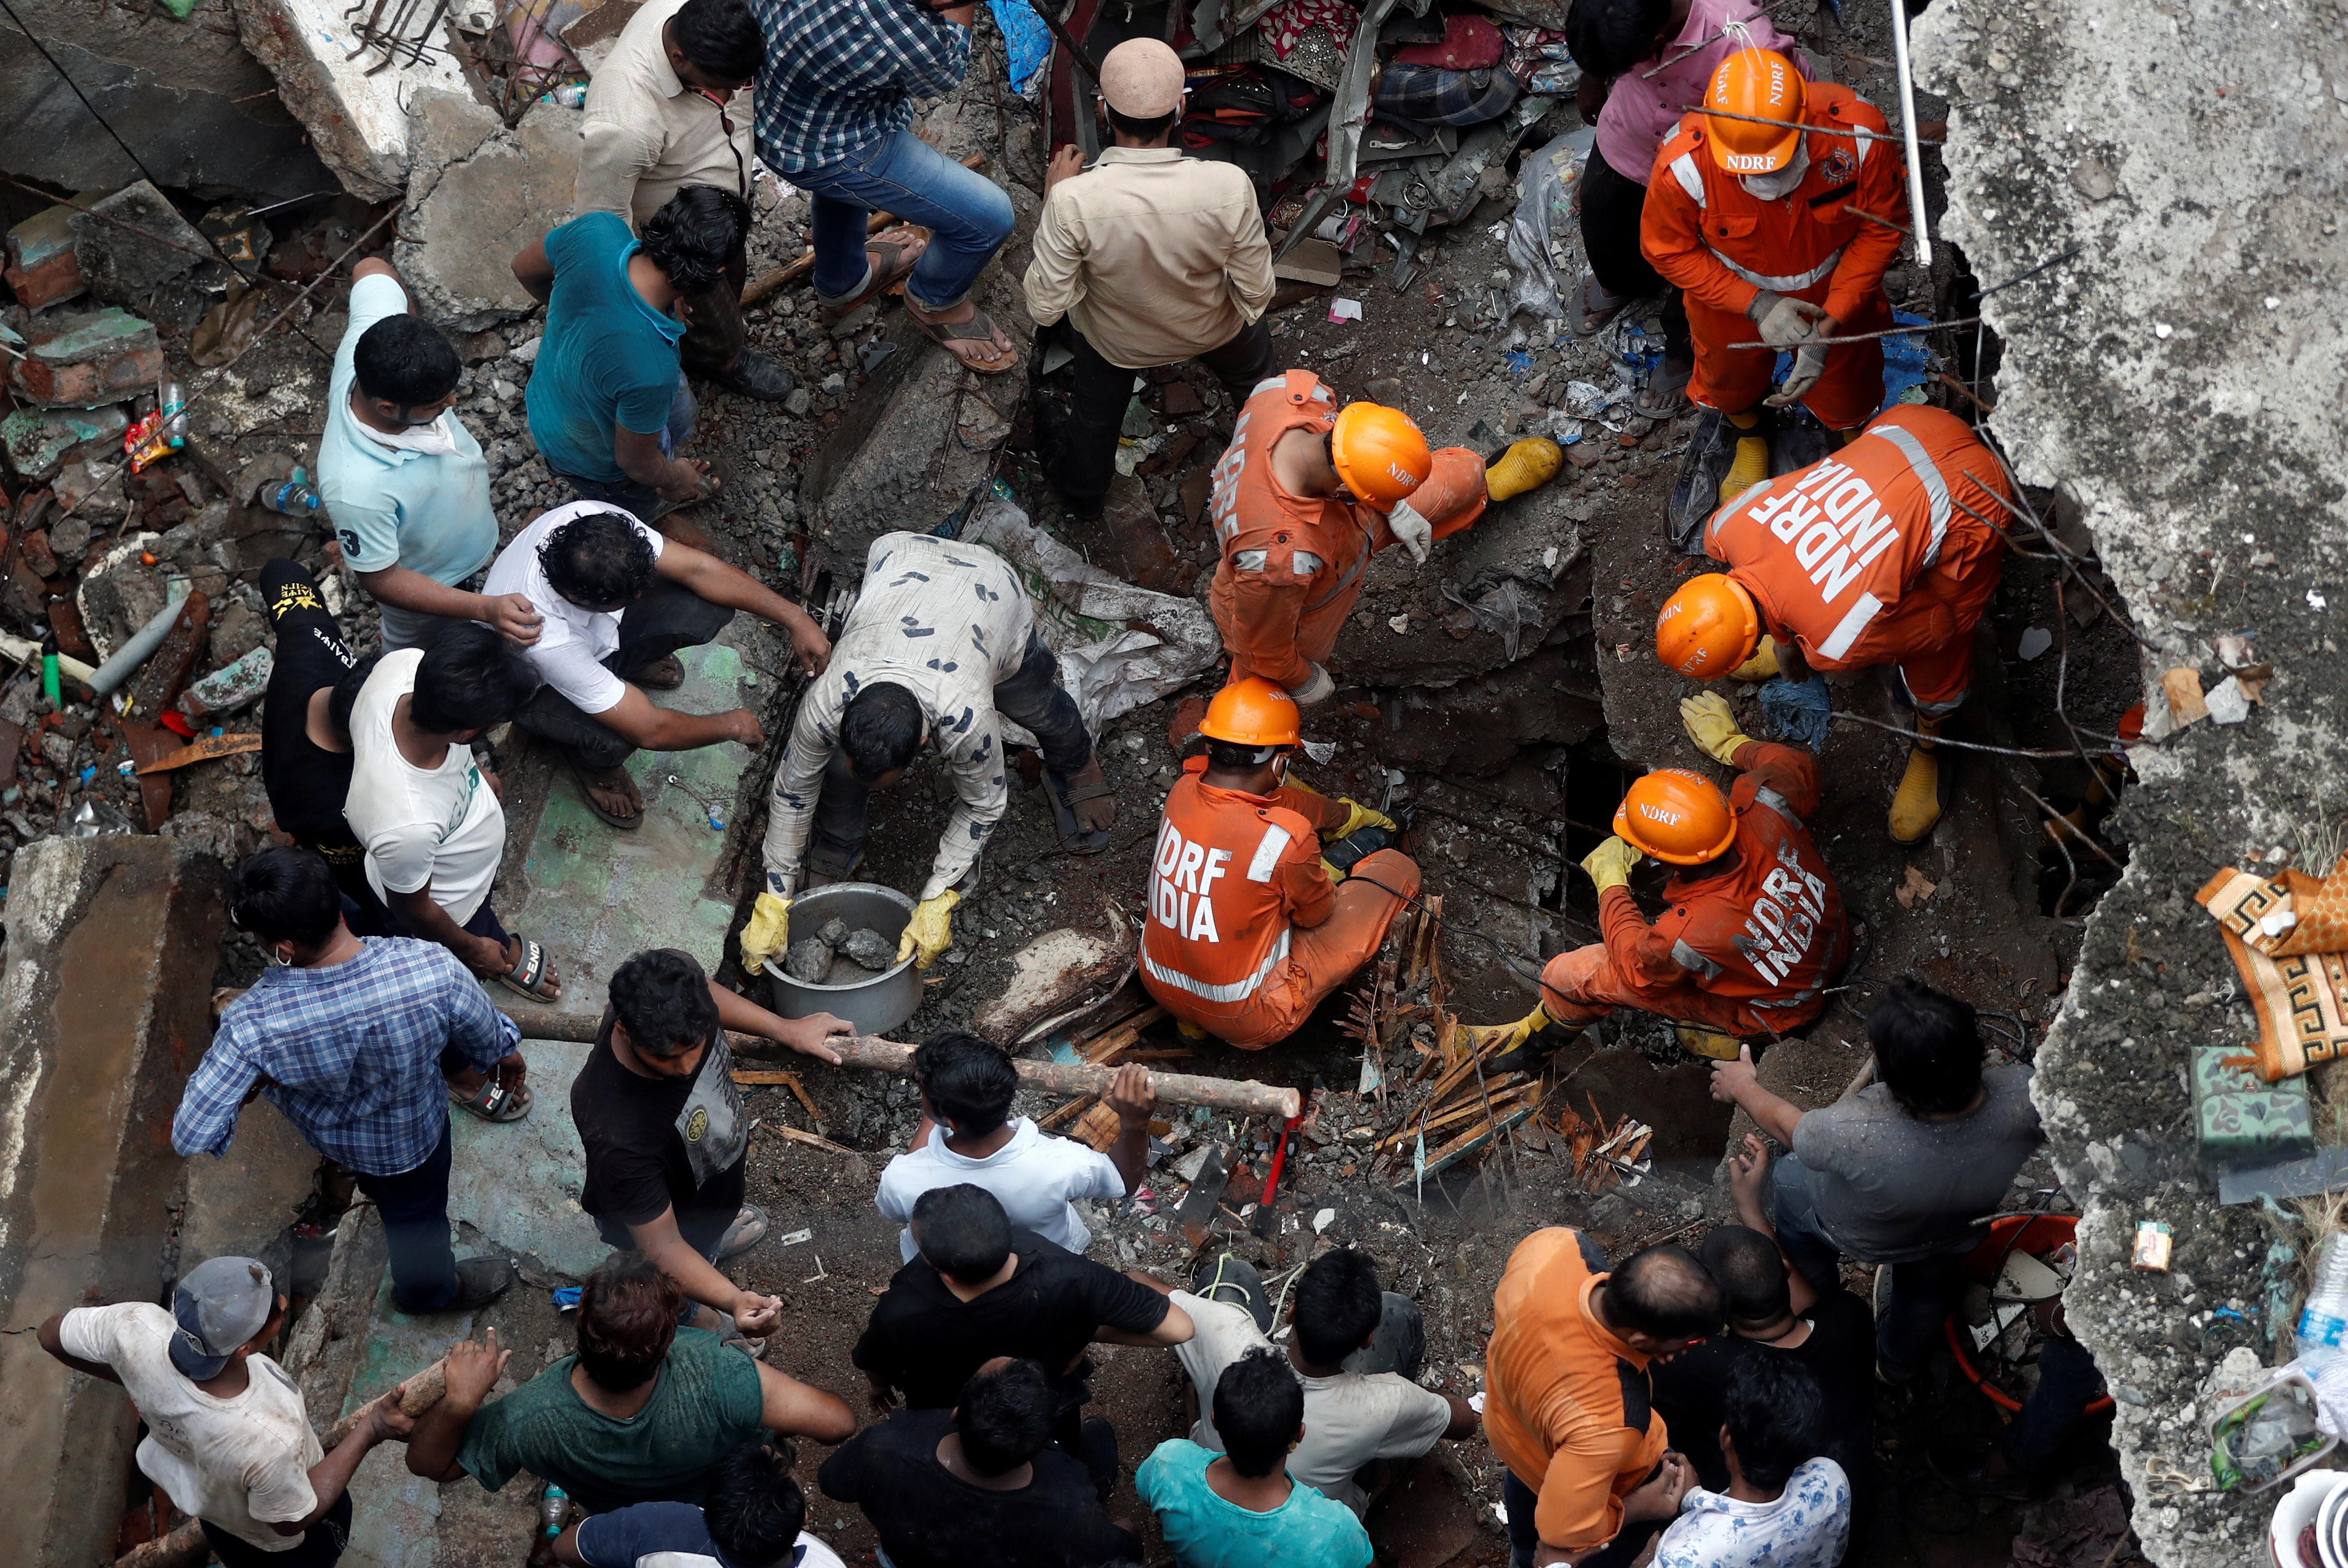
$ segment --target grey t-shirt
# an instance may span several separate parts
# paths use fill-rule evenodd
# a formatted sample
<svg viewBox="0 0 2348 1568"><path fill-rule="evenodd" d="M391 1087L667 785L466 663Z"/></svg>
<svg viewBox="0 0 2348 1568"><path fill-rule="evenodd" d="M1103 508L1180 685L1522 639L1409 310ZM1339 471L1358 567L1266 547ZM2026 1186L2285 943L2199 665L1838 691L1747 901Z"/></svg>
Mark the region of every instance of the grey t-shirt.
<svg viewBox="0 0 2348 1568"><path fill-rule="evenodd" d="M1841 1250L1864 1262L1908 1262L1931 1254L1966 1236L1971 1221L1997 1211L2015 1173L2043 1140L2038 1117L2029 1097L2029 1074L2006 1066L1984 1072L1982 1103L1965 1117L1944 1121L1923 1121L1904 1111L1880 1082L1837 1103L1805 1114L1796 1128L1792 1150L1807 1171L1807 1190L1817 1221Z"/></svg>

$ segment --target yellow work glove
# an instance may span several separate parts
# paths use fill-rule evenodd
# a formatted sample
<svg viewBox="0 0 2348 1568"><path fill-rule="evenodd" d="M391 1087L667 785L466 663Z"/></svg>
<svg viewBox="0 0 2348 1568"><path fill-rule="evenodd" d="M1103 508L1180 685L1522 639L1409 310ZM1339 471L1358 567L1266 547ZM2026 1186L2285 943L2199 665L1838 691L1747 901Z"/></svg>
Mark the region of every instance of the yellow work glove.
<svg viewBox="0 0 2348 1568"><path fill-rule="evenodd" d="M1350 807L1350 814L1331 837L1343 839L1364 826L1378 827L1392 832L1398 831L1397 824L1386 815L1349 798L1340 797L1338 802Z"/></svg>
<svg viewBox="0 0 2348 1568"><path fill-rule="evenodd" d="M1320 862L1332 885L1341 884L1347 879L1347 872L1340 869L1326 858L1323 858Z"/></svg>
<svg viewBox="0 0 2348 1568"><path fill-rule="evenodd" d="M900 963L912 956L918 968L926 969L952 944L951 913L959 901L959 892L951 889L919 904L903 933L897 957Z"/></svg>
<svg viewBox="0 0 2348 1568"><path fill-rule="evenodd" d="M788 946L789 899L767 891L757 896L750 917L738 936L741 962L745 970L755 976L762 971L767 962Z"/></svg>
<svg viewBox="0 0 2348 1568"><path fill-rule="evenodd" d="M1631 872L1642 859L1641 851L1619 836L1611 836L1580 862L1601 895L1609 888L1626 885Z"/></svg>
<svg viewBox="0 0 2348 1568"><path fill-rule="evenodd" d="M1733 766L1735 753L1752 739L1739 730L1725 697L1708 692L1683 699L1679 705L1686 732L1698 748L1720 763Z"/></svg>

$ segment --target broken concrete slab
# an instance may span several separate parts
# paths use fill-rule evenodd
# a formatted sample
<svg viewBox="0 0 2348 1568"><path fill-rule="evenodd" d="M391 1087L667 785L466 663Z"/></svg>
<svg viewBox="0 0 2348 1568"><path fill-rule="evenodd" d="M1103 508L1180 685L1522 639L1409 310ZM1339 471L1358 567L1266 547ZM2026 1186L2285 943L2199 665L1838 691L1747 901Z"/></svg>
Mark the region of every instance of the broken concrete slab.
<svg viewBox="0 0 2348 1568"><path fill-rule="evenodd" d="M111 1560L116 1516L90 1500L119 1496L137 1426L118 1388L74 1374L42 1352L30 1329L53 1314L94 1300L157 1300L162 1291L169 1199L182 1163L170 1153L169 1127L188 1074L210 1041L210 992L222 923L219 863L158 838L42 838L18 850L11 872L5 970L0 970L0 1144L9 1151L0 1174L0 1460L12 1478L12 1536L24 1561L65 1564Z"/></svg>
<svg viewBox="0 0 2348 1568"><path fill-rule="evenodd" d="M184 276L212 257L206 240L152 184L142 179L69 216L79 268L94 295L111 304L139 307L160 286Z"/></svg>
<svg viewBox="0 0 2348 1568"><path fill-rule="evenodd" d="M99 456L119 446L119 438L129 424L127 409L118 404L92 409L19 409L0 419L0 449L4 449L9 465L22 480L41 484L54 478L67 460L83 456Z"/></svg>
<svg viewBox="0 0 2348 1568"><path fill-rule="evenodd" d="M382 58L380 51L363 47L355 29L366 13L346 8L339 0L232 0L238 33L245 46L273 75L283 102L301 119L319 156L351 194L374 202L398 198L410 172L409 121L406 105L422 92L472 96L455 56L439 47L427 50L420 62L407 60L369 75Z"/></svg>
<svg viewBox="0 0 2348 1568"><path fill-rule="evenodd" d="M602 1263L613 1252L579 1204L584 1181L584 1148L571 1116L568 1086L584 1066L592 1046L525 1038L520 1047L537 1090L531 1113L517 1123L492 1124L462 1115L452 1118L453 1148L448 1212L452 1221L541 1271L579 1281ZM524 1016L518 1020L526 1031L530 1021Z"/></svg>
<svg viewBox="0 0 2348 1568"><path fill-rule="evenodd" d="M311 1149L274 1104L258 1098L242 1109L231 1144L221 1156L201 1155L184 1161L178 1250L182 1268L210 1257L227 1254L257 1257L284 1278L292 1260L290 1229L301 1206L312 1193L322 1157Z"/></svg>
<svg viewBox="0 0 2348 1568"><path fill-rule="evenodd" d="M45 210L9 229L6 241L7 266L1 274L20 304L31 311L79 295L88 285L76 253L76 237L70 223L75 210L59 204Z"/></svg>
<svg viewBox="0 0 2348 1568"><path fill-rule="evenodd" d="M50 407L94 407L154 390L167 366L154 326L111 305L102 310L82 313L54 313L30 322L24 332L29 348L26 357L9 359L8 385L32 403Z"/></svg>
<svg viewBox="0 0 2348 1568"><path fill-rule="evenodd" d="M407 205L398 222L395 261L423 315L453 332L477 332L538 308L511 273L511 257L569 217L575 187L580 135L577 112L551 104L535 105L513 131L469 95L426 91L414 103L408 131L411 163Z"/></svg>

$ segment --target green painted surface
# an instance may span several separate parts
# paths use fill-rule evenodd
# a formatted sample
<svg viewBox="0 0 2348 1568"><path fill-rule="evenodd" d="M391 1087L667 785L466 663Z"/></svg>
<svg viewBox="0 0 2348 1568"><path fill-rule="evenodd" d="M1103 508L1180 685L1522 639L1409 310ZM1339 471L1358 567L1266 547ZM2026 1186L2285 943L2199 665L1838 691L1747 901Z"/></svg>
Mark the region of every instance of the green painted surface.
<svg viewBox="0 0 2348 1568"><path fill-rule="evenodd" d="M354 1508L351 1536L343 1563L372 1568L432 1568L438 1557L437 1530L441 1510L438 1485L412 1475L407 1469L403 1444L379 1444L362 1462L349 1488ZM415 1317L398 1312L392 1304L390 1277L386 1269L370 1316L366 1343L338 1417L349 1414L393 1386L399 1378L439 1360L454 1339L473 1334L474 1317L470 1313L446 1313Z"/></svg>
<svg viewBox="0 0 2348 1568"><path fill-rule="evenodd" d="M452 1115L453 1155L448 1212L452 1220L471 1227L510 1254L534 1256L543 1270L577 1280L599 1265L611 1252L577 1202L583 1185L583 1149L570 1111L569 1088L592 1047L581 1044L525 1039L521 1044L534 1099L530 1114L518 1122L495 1124L458 1112Z"/></svg>

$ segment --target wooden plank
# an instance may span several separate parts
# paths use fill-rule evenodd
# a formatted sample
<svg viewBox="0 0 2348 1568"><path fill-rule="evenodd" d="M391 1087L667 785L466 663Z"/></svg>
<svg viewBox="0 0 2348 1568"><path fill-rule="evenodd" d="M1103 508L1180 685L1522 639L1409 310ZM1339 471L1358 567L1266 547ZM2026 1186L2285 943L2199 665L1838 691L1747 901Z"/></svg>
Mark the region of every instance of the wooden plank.
<svg viewBox="0 0 2348 1568"><path fill-rule="evenodd" d="M140 776L177 769L198 762L261 750L263 738L258 733L239 733L208 737L175 749L161 757L136 767L134 771Z"/></svg>
<svg viewBox="0 0 2348 1568"><path fill-rule="evenodd" d="M1090 1066L1119 1065L1143 1032L1167 1016L1162 1006L1153 1004L1076 1047L1080 1057ZM1088 1095L1058 1106L1037 1122L1040 1130L1050 1130L1064 1125L1088 1111L1097 1102L1097 1097Z"/></svg>
<svg viewBox="0 0 2348 1568"><path fill-rule="evenodd" d="M1482 1098L1463 1104L1423 1121L1411 1120L1374 1145L1375 1149L1401 1148L1411 1142L1420 1132L1451 1125L1486 1113ZM1525 1084L1493 1093L1490 1098L1491 1109L1496 1115L1538 1094L1538 1085Z"/></svg>
<svg viewBox="0 0 2348 1568"><path fill-rule="evenodd" d="M1526 1105L1502 1117L1497 1123L1478 1129L1432 1154L1426 1160L1424 1175L1432 1176L1488 1147L1493 1140L1533 1115L1533 1106ZM1399 1170L1399 1178L1392 1186L1398 1188L1413 1183L1420 1175L1404 1160Z"/></svg>
<svg viewBox="0 0 2348 1568"><path fill-rule="evenodd" d="M854 1151L817 1134L801 1130L778 1122L771 1124L759 1120L753 1123L753 1130L769 1132L791 1141L839 1154L850 1154Z"/></svg>

